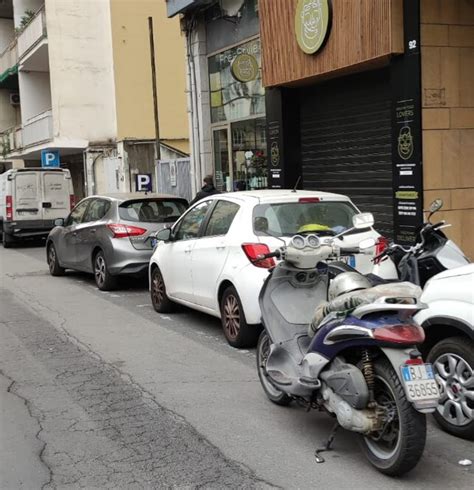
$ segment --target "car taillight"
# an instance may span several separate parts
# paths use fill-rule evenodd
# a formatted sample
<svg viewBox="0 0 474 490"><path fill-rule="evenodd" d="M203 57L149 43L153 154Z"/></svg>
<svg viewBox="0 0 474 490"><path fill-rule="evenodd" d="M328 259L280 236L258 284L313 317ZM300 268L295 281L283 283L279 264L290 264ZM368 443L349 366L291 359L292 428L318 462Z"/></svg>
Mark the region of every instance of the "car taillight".
<svg viewBox="0 0 474 490"><path fill-rule="evenodd" d="M7 195L6 198L6 221L11 221L13 218L13 214L12 197L11 195Z"/></svg>
<svg viewBox="0 0 474 490"><path fill-rule="evenodd" d="M417 325L391 325L391 326L376 328L373 332L374 339L385 342L397 344L417 344L422 343L425 339L425 334L423 328Z"/></svg>
<svg viewBox="0 0 474 490"><path fill-rule="evenodd" d="M386 237L380 236L377 241L375 247L375 255L378 255L385 251L387 249L389 245L389 241Z"/></svg>
<svg viewBox="0 0 474 490"><path fill-rule="evenodd" d="M143 235L147 230L139 227L127 225L119 224L108 224L107 227L111 230L113 234L113 238L123 238Z"/></svg>
<svg viewBox="0 0 474 490"><path fill-rule="evenodd" d="M298 202L301 203L317 203L321 201L321 199L317 197L305 197L303 198L299 198Z"/></svg>
<svg viewBox="0 0 474 490"><path fill-rule="evenodd" d="M248 259L252 262L254 266L261 268L270 268L275 266L275 262L273 258L269 258L260 260L254 262L258 256L269 253L270 251L269 247L265 244L257 243L242 243L242 248Z"/></svg>
<svg viewBox="0 0 474 490"><path fill-rule="evenodd" d="M71 194L70 197L70 210L72 211L75 206L75 196Z"/></svg>

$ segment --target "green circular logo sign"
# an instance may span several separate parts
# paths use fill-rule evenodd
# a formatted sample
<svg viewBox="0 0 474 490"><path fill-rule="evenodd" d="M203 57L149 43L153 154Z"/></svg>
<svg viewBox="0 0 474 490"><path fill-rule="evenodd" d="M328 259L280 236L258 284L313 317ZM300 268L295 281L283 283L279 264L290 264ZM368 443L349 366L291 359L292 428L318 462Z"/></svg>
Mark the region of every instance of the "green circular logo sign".
<svg viewBox="0 0 474 490"><path fill-rule="evenodd" d="M295 31L298 44L303 51L308 54L314 54L322 47L329 33L330 21L330 9L329 0L298 0L295 17Z"/></svg>
<svg viewBox="0 0 474 490"><path fill-rule="evenodd" d="M249 82L254 80L257 78L259 69L257 61L255 57L251 55L243 53L235 57L233 61L231 66L231 70L233 77L237 80L241 82Z"/></svg>

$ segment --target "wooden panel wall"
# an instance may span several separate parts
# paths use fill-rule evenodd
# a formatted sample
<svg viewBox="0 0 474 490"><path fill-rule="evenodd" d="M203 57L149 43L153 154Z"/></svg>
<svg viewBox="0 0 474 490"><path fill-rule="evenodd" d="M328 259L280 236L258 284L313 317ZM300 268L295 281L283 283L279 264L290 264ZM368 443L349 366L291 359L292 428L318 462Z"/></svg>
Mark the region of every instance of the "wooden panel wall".
<svg viewBox="0 0 474 490"><path fill-rule="evenodd" d="M474 166L473 162L474 148L474 2L470 0L421 0L422 85L422 99L424 194L425 208L434 198L441 197L444 201L443 212L437 215L437 219L445 219L453 226L446 229L446 233L457 243L470 258L474 261Z"/></svg>
<svg viewBox="0 0 474 490"><path fill-rule="evenodd" d="M297 0L259 0L260 22L263 56L263 81L265 86L290 85L296 82L341 71L357 71L357 66L386 61L390 54L399 52L403 49L402 0L332 0L333 11L331 32L325 46L314 55L307 55L298 46L295 35L294 20Z"/></svg>

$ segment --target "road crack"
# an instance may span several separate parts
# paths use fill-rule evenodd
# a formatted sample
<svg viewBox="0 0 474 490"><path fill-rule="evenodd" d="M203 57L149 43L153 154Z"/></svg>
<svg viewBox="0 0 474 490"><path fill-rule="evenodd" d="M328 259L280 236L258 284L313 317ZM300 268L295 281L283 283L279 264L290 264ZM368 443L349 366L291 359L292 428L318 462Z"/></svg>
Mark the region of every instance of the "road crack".
<svg viewBox="0 0 474 490"><path fill-rule="evenodd" d="M8 375L0 369L0 375L10 381L6 391L21 400L26 408L29 416L34 420L39 427L39 430L35 434L35 438L41 443L41 448L38 457L41 462L47 470L49 476L48 481L43 484L41 488L44 489L49 485L50 485L53 479L53 471L52 469L44 457L44 453L47 446L47 441L42 438L41 435L43 428L40 414L35 416L33 404L16 390L14 388L17 383L12 377Z"/></svg>

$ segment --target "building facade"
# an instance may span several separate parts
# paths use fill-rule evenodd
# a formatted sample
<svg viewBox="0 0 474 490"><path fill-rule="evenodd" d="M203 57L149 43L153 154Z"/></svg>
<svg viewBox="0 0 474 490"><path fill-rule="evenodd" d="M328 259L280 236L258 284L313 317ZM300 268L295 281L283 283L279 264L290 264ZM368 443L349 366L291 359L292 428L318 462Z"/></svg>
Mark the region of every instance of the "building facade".
<svg viewBox="0 0 474 490"><path fill-rule="evenodd" d="M8 109L0 118L3 146L2 154L5 161L22 160L26 166L39 165L42 150L59 150L62 167L70 168L77 197L95 193L134 191L136 174L151 174L155 190L156 127L159 128L161 158L186 157L189 153L184 70L185 50L177 19L166 19L164 3L148 0L134 2L130 0L86 0L76 4L66 0L7 0L2 3L3 12L0 27L0 104ZM153 51L150 42L149 18L152 19L154 39ZM152 78L152 50L156 66L156 80ZM157 100L154 104L153 83L156 87ZM159 123L155 125L155 112Z"/></svg>
<svg viewBox="0 0 474 490"><path fill-rule="evenodd" d="M267 159L265 97L261 75L261 44L259 34L259 2L255 0L190 1L168 0L167 7L170 18L180 14L187 41L187 72L189 92L188 103L190 118L193 178L195 188L199 188L205 175L213 173L217 189L227 192L242 189L267 188Z"/></svg>
<svg viewBox="0 0 474 490"><path fill-rule="evenodd" d="M474 141L474 70L474 3L468 0L331 0L260 0L260 15L264 86L266 90L266 112L268 125L269 185L274 188L294 186L349 194L362 210L374 212L379 231L401 243L411 243L423 218L423 209L437 196L445 201L443 216L454 226L448 232L470 257L474 256L471 226L474 222L472 145Z"/></svg>

